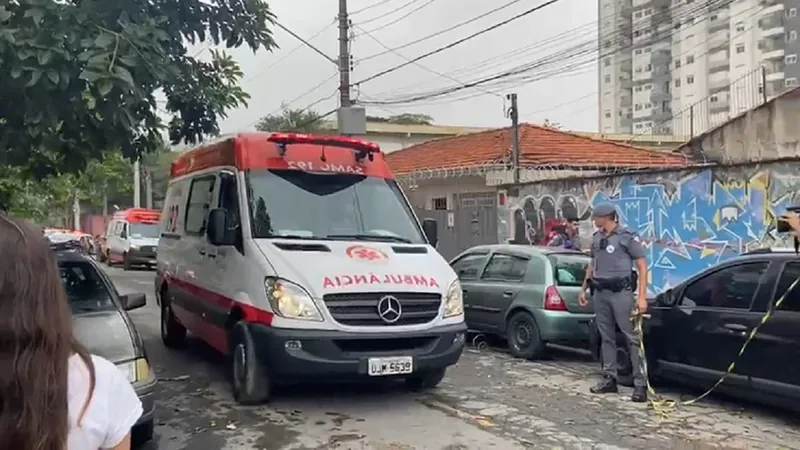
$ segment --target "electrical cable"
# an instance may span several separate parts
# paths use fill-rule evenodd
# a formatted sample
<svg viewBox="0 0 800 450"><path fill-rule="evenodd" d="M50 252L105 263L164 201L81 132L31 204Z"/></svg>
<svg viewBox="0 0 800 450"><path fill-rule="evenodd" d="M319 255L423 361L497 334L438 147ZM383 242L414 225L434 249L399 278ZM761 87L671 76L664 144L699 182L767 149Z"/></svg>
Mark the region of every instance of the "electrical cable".
<svg viewBox="0 0 800 450"><path fill-rule="evenodd" d="M394 9L383 14L360 22L361 25L367 24L391 15L416 3L421 0L411 0Z"/></svg>
<svg viewBox="0 0 800 450"><path fill-rule="evenodd" d="M564 73L566 69L573 69L592 63L598 59L595 55L598 49L594 41L573 46L572 55L568 52L559 52L545 57L533 62L529 62L491 76L465 83L461 86L455 87L450 87L426 93L412 94L404 98L383 101L379 104L404 104L442 96L464 89L477 86L529 72L555 62L562 64L569 60L582 58L591 55L590 59L571 63L560 68L550 75ZM719 3L716 8L725 7L734 0L726 0L722 2L709 1L700 9L706 9L707 5ZM528 82L542 78L541 74L537 76L524 78L523 81ZM618 50L614 50L610 53L602 54L599 58L604 58L618 52ZM684 13L688 16L694 16L697 9ZM649 40L650 44L656 43L665 38L654 39ZM627 47L638 47L644 45L640 43L631 44ZM669 17L670 23L675 17ZM708 15L714 10L707 10Z"/></svg>
<svg viewBox="0 0 800 450"><path fill-rule="evenodd" d="M394 0L382 0L374 4L364 7L348 14L351 16L358 14L376 7L381 6Z"/></svg>
<svg viewBox="0 0 800 450"><path fill-rule="evenodd" d="M466 37L455 41L443 47L435 49L401 64L379 72L355 83L355 85L360 85L393 72L416 62L454 47L486 33L494 30L521 18L525 17L546 7L557 3L562 0L549 0L544 3L515 15L510 18L495 24L489 27L472 34Z"/></svg>
<svg viewBox="0 0 800 450"><path fill-rule="evenodd" d="M524 0L513 0L508 3L468 20L455 25L440 31L423 37L394 48L392 50L399 50L433 38L474 22L490 15L496 12L500 11L520 2ZM389 51L382 52L358 59L358 62L364 62L392 52Z"/></svg>
<svg viewBox="0 0 800 450"><path fill-rule="evenodd" d="M288 52L288 53L263 69L258 71L256 75L259 76L268 71L279 64L287 59L295 53L302 48L306 46L306 43L301 43ZM327 25L311 36L304 41L310 42L314 39L319 36L334 24L336 21L332 23ZM251 75L246 78L251 78Z"/></svg>
<svg viewBox="0 0 800 450"><path fill-rule="evenodd" d="M590 53L595 53L598 49L593 38L592 40L572 47L572 50L566 52L562 50L553 55L549 55L543 60L538 61L540 64L546 62L547 59L554 59L560 62L563 62L565 53L571 58L584 56ZM692 17L694 11L701 11L715 2L711 1L696 7L692 10L683 12L683 15ZM730 0L727 0L716 7L722 7L732 2ZM675 19L675 16L671 16L670 19ZM578 53L574 53L577 48ZM568 54L570 51L574 54ZM635 46L641 45L640 43Z"/></svg>
<svg viewBox="0 0 800 450"><path fill-rule="evenodd" d="M464 84L464 83L455 78L426 67L416 62L413 63L413 64L428 72L445 78L451 81L456 82L460 84ZM353 27L359 30L378 44L383 47L388 49L390 47L387 46L378 39L368 32L364 30L359 26L355 26ZM484 93L502 98L504 97L499 94L487 90L481 89ZM392 51L397 55L407 61L410 61L410 59L398 52Z"/></svg>
<svg viewBox="0 0 800 450"><path fill-rule="evenodd" d="M398 18L385 24L379 26L367 32L371 33L381 30L385 29L405 19L424 8L432 4L435 0L429 0L421 5ZM366 33L367 31L361 30Z"/></svg>

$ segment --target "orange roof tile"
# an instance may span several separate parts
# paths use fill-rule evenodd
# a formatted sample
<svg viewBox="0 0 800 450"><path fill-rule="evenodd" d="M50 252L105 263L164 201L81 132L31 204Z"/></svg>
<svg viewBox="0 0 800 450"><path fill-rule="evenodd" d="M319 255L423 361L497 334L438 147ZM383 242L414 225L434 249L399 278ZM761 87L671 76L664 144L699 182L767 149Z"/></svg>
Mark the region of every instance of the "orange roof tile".
<svg viewBox="0 0 800 450"><path fill-rule="evenodd" d="M519 137L520 155L520 165L531 167L547 165L592 169L631 167L650 168L678 167L690 165L690 161L683 156L579 135L525 123L520 125ZM498 129L432 140L390 153L386 157L388 164L395 175L407 174L417 170L459 168L502 163L510 157L511 141L511 129L507 127Z"/></svg>

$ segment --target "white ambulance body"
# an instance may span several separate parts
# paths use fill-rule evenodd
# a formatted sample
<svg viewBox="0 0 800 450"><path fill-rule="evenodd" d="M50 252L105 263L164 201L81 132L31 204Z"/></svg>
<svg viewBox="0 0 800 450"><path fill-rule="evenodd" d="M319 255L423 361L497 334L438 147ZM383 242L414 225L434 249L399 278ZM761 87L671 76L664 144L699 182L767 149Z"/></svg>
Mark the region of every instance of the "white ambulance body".
<svg viewBox="0 0 800 450"><path fill-rule="evenodd" d="M185 153L174 164L163 212L157 262L156 294L161 310L161 333L166 346L179 346L188 330L222 353L230 354L233 390L240 403L264 402L277 384L304 381L328 381L380 376L403 378L414 389L434 388L462 353L465 330L461 287L453 270L436 250L436 221L427 219L420 225L376 144L342 137L246 132Z"/></svg>

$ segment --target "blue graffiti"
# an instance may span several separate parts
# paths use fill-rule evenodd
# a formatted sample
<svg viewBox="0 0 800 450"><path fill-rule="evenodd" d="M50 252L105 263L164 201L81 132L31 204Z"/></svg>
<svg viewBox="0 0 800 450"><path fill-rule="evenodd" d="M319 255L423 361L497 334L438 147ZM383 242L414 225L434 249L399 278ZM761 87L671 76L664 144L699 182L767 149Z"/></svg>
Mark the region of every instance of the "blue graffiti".
<svg viewBox="0 0 800 450"><path fill-rule="evenodd" d="M591 204L610 202L617 206L621 223L640 234L647 246L651 275L649 291L659 292L675 285L697 272L760 245L774 233L775 211L785 210L787 199L771 199L767 171L741 182L724 182L715 179L711 170L703 170L681 181L671 193L663 183L642 184L634 177L625 177L613 192L595 192Z"/></svg>

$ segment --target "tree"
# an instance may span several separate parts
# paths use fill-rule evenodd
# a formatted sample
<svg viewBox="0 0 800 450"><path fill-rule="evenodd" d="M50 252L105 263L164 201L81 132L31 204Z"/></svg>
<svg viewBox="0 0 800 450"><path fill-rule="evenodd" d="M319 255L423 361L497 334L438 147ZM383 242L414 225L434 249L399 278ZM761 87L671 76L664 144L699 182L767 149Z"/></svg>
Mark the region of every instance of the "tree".
<svg viewBox="0 0 800 450"><path fill-rule="evenodd" d="M400 114L387 117L375 116L367 116L367 121L372 122L378 122L411 125L430 125L434 122L431 116L423 114Z"/></svg>
<svg viewBox="0 0 800 450"><path fill-rule="evenodd" d="M168 127L170 140L174 142L198 143L206 136L219 134L218 120L226 117L226 110L246 104L249 97L238 85L242 73L236 61L222 51L211 51L211 61L202 61L188 54L186 44L224 44L228 49L246 45L254 51L260 48L270 50L276 47L270 29L274 17L264 0L170 0L121 2L116 0L18 0L0 5L0 86L0 166L21 167L24 176L43 178L50 174L80 172L91 159L99 159L107 149L119 149L125 157L132 159L161 147L164 125L157 114L159 108L173 115ZM166 94L167 104L159 106L154 95L158 90Z"/></svg>
<svg viewBox="0 0 800 450"><path fill-rule="evenodd" d="M92 207L103 209L103 215L107 214L108 201L110 197L129 195L133 192L133 166L131 162L123 157L119 151L110 151L103 155L103 160L93 160L88 163L86 169L76 177L79 199L88 202Z"/></svg>
<svg viewBox="0 0 800 450"><path fill-rule="evenodd" d="M291 109L286 104L282 104L280 114L268 115L261 118L256 125L256 129L260 131L273 132L291 132L314 133L325 133L331 131L325 125L320 114L313 110Z"/></svg>

